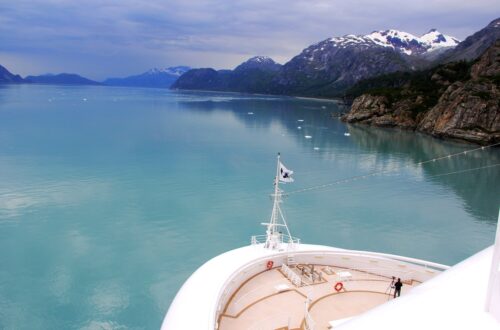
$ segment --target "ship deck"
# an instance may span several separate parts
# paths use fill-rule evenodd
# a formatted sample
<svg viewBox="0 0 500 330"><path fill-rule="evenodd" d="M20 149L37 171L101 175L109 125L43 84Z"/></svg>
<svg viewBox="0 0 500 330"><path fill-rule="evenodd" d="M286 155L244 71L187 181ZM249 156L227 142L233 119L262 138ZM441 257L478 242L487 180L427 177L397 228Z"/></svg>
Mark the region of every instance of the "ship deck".
<svg viewBox="0 0 500 330"><path fill-rule="evenodd" d="M306 307L309 312L310 322L314 322L314 329L332 329L337 325L355 316L387 302L392 299L391 282L392 278L354 269L338 267L334 265L313 264L305 266L299 265L289 268L307 283L301 286L294 286L280 267L261 272L245 281L233 294L226 305L218 320L219 330L234 329L305 329ZM421 282L413 280L409 282L403 282L402 296ZM335 290L335 285L339 282L343 283L343 287L340 291ZM314 282L311 282L311 270L315 275Z"/></svg>

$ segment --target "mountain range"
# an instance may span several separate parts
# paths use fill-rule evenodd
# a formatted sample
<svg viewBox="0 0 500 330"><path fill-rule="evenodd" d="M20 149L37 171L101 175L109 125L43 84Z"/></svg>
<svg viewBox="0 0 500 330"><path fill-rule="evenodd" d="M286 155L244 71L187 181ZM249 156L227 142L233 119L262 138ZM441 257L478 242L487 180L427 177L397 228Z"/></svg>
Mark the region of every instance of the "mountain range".
<svg viewBox="0 0 500 330"><path fill-rule="evenodd" d="M209 68L194 69L184 66L172 67L164 69L152 69L144 73L123 78L108 78L101 83L73 74L29 76L24 79L0 66L0 83L87 84L91 85L132 86L208 90L320 97L342 97L348 90L361 81L386 74L397 72L411 72L429 68L438 64L461 60L472 60L479 56L500 37L500 19L496 19L483 29L462 41L433 29L418 37L406 32L395 30L387 30L375 31L365 35L349 35L329 38L305 48L302 52L283 65L277 63L267 56L252 57L232 70L216 70Z"/></svg>
<svg viewBox="0 0 500 330"><path fill-rule="evenodd" d="M18 75L13 74L0 65L0 84L17 83L53 84L56 85L96 85L119 86L149 87L162 88L168 88L183 74L192 68L185 66L179 66L162 69L155 68L141 74L122 78L108 78L102 82L98 82L81 76L77 74L67 73L36 75L38 76L30 75L24 78Z"/></svg>
<svg viewBox="0 0 500 330"><path fill-rule="evenodd" d="M441 33L434 29L419 37L406 32L395 30L376 31L362 36L351 35L329 38L306 48L281 67L268 57L265 63L274 63L272 71L267 65L259 66L255 58L248 60L254 64L251 69L240 68L244 63L233 70L194 69L181 76L171 87L175 89L194 89L276 94L319 97L336 97L343 96L344 92L360 81L370 78L394 72L409 72L429 68L440 63L457 59L471 59L476 58L497 39L500 29L500 19L496 19L483 29L461 42L455 38Z"/></svg>

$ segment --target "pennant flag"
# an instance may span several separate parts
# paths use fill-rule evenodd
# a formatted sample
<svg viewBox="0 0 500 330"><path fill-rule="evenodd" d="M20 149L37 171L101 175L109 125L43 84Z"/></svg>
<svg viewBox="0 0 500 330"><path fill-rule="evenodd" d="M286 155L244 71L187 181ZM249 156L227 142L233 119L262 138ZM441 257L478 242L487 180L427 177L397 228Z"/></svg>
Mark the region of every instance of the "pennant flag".
<svg viewBox="0 0 500 330"><path fill-rule="evenodd" d="M280 182L289 183L294 182L294 180L291 176L293 173L293 171L289 170L280 162L280 167L279 180Z"/></svg>

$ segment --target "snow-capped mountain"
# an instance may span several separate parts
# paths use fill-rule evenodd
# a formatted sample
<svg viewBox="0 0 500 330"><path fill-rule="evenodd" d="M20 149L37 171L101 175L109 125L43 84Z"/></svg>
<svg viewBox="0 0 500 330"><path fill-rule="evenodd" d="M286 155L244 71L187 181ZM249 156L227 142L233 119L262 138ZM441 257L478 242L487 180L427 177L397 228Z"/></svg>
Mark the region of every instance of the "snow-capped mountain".
<svg viewBox="0 0 500 330"><path fill-rule="evenodd" d="M419 37L406 32L391 29L383 31L375 31L369 34L357 36L355 35L347 35L340 37L334 37L329 39L330 43L343 48L355 46L365 48L377 46L388 47L407 55L418 55L444 48L455 47L460 41L452 36L445 35L434 29Z"/></svg>
<svg viewBox="0 0 500 330"><path fill-rule="evenodd" d="M382 31L375 31L366 35L348 35L326 39L308 47L283 66L277 81L278 93L310 93L313 89L318 96L331 95L335 91L342 91L360 80L397 71L411 71L429 66L432 60L445 50L454 47L459 43L458 39L443 34L434 29L419 37L406 32L391 29Z"/></svg>
<svg viewBox="0 0 500 330"><path fill-rule="evenodd" d="M104 81L103 84L113 86L134 86L143 87L166 88L170 87L180 76L192 68L185 66L174 66L176 67L160 68L154 68L147 71L141 74L127 77L123 78L109 78Z"/></svg>
<svg viewBox="0 0 500 330"><path fill-rule="evenodd" d="M377 31L364 35L349 35L329 38L309 46L281 67L267 57L259 56L252 58L241 64L234 70L222 70L204 69L192 70L181 77L172 88L185 89L218 90L323 97L338 97L358 82L362 80L396 72L407 72L430 68L444 60L453 61L464 59L471 60L476 58L500 36L500 19L496 19L485 28L463 41L433 29L420 36L394 29ZM258 71L267 65L277 65L275 70Z"/></svg>

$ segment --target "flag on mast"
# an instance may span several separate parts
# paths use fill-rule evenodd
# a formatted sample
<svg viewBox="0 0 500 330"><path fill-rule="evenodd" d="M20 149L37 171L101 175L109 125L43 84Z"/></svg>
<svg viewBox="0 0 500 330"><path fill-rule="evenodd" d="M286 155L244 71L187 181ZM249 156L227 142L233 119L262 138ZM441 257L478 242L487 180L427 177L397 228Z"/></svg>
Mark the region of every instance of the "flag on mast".
<svg viewBox="0 0 500 330"><path fill-rule="evenodd" d="M280 182L289 183L294 182L294 179L290 176L294 173L293 172L292 170L288 170L280 161L279 180Z"/></svg>

